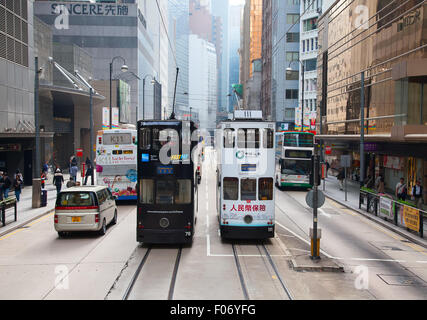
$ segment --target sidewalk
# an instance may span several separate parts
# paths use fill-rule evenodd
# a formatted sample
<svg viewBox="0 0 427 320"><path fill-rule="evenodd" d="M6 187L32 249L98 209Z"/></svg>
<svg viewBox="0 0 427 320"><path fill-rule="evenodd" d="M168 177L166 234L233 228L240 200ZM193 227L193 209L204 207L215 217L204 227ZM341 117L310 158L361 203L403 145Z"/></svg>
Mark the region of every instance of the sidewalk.
<svg viewBox="0 0 427 320"><path fill-rule="evenodd" d="M324 187L323 180L321 186L319 186L319 190L323 191L325 196L350 209L359 213L365 217L398 234L403 237L423 247L427 248L427 243L426 234L424 235L424 239L402 228L397 226L363 210L359 209L359 200L360 186L358 182L351 181L347 181L347 191L348 189L347 200L349 201L345 201L345 191L341 191L339 187L339 182L336 177L330 176L326 179L325 188L325 192ZM426 222L423 224L426 225Z"/></svg>
<svg viewBox="0 0 427 320"><path fill-rule="evenodd" d="M55 206L57 195L56 187L52 184L53 177L50 173L46 182L45 189L48 193L47 207L32 209L32 186L25 186L21 194L21 201L17 205L17 222L14 221L14 210L10 209L6 211L6 225L4 228L0 222L0 238L5 235L17 229L21 228L31 222L53 211ZM69 174L64 174L64 179L65 183L63 185L62 190L66 190L66 184L69 180ZM14 197L14 191L10 191L9 195ZM77 176L81 178L81 175Z"/></svg>

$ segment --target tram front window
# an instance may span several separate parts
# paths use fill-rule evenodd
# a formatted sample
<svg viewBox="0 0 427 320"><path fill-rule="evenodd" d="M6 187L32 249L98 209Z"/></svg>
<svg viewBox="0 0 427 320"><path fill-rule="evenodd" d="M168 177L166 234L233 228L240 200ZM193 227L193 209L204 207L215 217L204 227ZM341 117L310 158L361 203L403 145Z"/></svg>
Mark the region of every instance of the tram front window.
<svg viewBox="0 0 427 320"><path fill-rule="evenodd" d="M185 204L191 204L192 199L191 190L191 180L176 180L172 179L168 180L159 180L143 179L140 184L140 196L141 194L140 202L144 204L153 205L155 204L160 205L171 205L176 204L180 205Z"/></svg>
<svg viewBox="0 0 427 320"><path fill-rule="evenodd" d="M244 201L255 201L257 198L257 181L254 179L243 179L241 182L241 200Z"/></svg>

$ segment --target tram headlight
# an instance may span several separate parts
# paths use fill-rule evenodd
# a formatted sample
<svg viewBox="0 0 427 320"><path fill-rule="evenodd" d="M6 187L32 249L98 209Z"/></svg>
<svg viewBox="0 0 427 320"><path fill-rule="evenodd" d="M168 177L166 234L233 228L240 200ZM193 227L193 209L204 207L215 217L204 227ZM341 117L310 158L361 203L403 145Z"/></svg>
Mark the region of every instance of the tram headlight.
<svg viewBox="0 0 427 320"><path fill-rule="evenodd" d="M253 221L254 220L252 216L250 215L246 215L244 218L244 222L247 224L251 224Z"/></svg>

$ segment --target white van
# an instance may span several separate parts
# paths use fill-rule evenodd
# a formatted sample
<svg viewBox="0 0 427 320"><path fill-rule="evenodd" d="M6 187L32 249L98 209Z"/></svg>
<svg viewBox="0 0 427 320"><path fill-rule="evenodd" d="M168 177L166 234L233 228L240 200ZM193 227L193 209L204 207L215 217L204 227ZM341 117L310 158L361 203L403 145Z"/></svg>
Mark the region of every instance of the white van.
<svg viewBox="0 0 427 320"><path fill-rule="evenodd" d="M84 231L96 231L105 236L107 225L111 224L113 225L117 223L117 212L116 199L107 187L97 186L86 186L84 187L73 187L62 192L58 195L56 203L54 221L55 230L58 232L59 237L63 237L67 232Z"/></svg>

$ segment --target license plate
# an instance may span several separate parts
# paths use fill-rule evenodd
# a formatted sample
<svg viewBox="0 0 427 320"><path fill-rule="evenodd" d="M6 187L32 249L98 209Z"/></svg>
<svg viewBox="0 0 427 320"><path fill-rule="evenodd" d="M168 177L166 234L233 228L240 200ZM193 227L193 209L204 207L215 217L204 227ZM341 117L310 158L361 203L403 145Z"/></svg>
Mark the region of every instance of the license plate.
<svg viewBox="0 0 427 320"><path fill-rule="evenodd" d="M75 223L80 223L82 220L82 218L80 217L72 217L72 222Z"/></svg>

